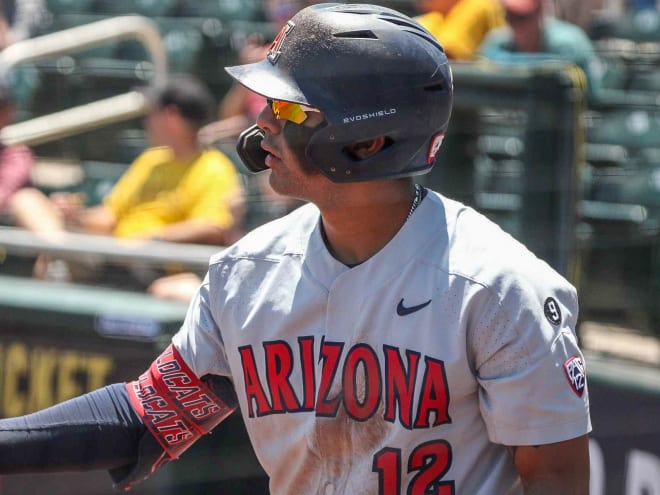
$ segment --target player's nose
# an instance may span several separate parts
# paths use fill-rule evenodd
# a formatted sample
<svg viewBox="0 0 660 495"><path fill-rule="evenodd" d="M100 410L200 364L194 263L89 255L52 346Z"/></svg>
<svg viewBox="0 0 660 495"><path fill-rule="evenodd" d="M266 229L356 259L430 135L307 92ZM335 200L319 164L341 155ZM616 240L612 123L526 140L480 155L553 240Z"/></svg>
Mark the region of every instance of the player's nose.
<svg viewBox="0 0 660 495"><path fill-rule="evenodd" d="M279 134L283 125L283 121L277 119L274 114L270 106L271 105L266 104L262 109L257 118L256 122L259 128L266 132L273 134Z"/></svg>

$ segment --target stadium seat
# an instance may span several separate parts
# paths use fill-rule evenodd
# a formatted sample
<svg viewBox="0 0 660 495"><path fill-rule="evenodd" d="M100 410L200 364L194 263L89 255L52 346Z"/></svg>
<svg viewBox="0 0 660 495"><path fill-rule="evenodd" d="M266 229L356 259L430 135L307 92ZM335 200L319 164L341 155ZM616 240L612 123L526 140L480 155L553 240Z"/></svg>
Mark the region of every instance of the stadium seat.
<svg viewBox="0 0 660 495"><path fill-rule="evenodd" d="M63 14L90 13L92 10L92 5L95 0L47 0L46 5L47 10L54 15Z"/></svg>
<svg viewBox="0 0 660 495"><path fill-rule="evenodd" d="M41 84L41 75L35 64L22 64L14 68L10 73L10 83L15 100L15 104L16 110L14 118L14 122L18 122L33 117L35 101L35 95Z"/></svg>
<svg viewBox="0 0 660 495"><path fill-rule="evenodd" d="M638 169L623 181L621 188L623 202L641 204L650 211L660 211L660 162L653 164L646 164Z"/></svg>
<svg viewBox="0 0 660 495"><path fill-rule="evenodd" d="M660 41L660 12L656 9L644 9L637 11L632 11L625 14L621 18L613 27L611 35L615 37L632 40L638 42L653 42Z"/></svg>
<svg viewBox="0 0 660 495"><path fill-rule="evenodd" d="M40 27L39 35L47 34L82 25L101 20L107 18L107 16L86 12L68 12L47 16Z"/></svg>
<svg viewBox="0 0 660 495"><path fill-rule="evenodd" d="M626 64L621 61L614 58L609 58L601 57L603 73L601 81L603 89L610 89L621 90L626 89L629 76L629 70Z"/></svg>
<svg viewBox="0 0 660 495"><path fill-rule="evenodd" d="M184 20L176 17L162 17L155 20L161 35L163 44L167 54L170 72L194 72L203 46L203 36L201 31L200 22L188 19ZM144 45L136 40L124 40L119 43L113 55L114 57L124 61L138 62L143 61L150 61L150 57Z"/></svg>
<svg viewBox="0 0 660 495"><path fill-rule="evenodd" d="M75 190L85 194L88 205L95 205L101 203L103 199L110 191L114 185L127 169L128 165L121 163L107 162L103 162L87 160L81 163L84 178L82 183Z"/></svg>
<svg viewBox="0 0 660 495"><path fill-rule="evenodd" d="M589 167L588 172L588 190L585 191L584 196L585 200L619 204L635 202L631 201L635 195L631 196L630 191L626 192L626 185L630 180L634 180L636 171L632 169L610 167L606 168L599 168Z"/></svg>
<svg viewBox="0 0 660 495"><path fill-rule="evenodd" d="M165 16L173 14L178 5L177 0L100 0L94 6L94 12L100 13L117 15L138 14L150 17L154 17Z"/></svg>
<svg viewBox="0 0 660 495"><path fill-rule="evenodd" d="M128 164L134 161L137 156L148 147L148 143L145 130L136 128L134 129L125 129L119 132L117 136L117 150L115 160L120 163L124 163Z"/></svg>
<svg viewBox="0 0 660 495"><path fill-rule="evenodd" d="M64 186L59 185L55 186L48 184L37 184L38 188L47 194L55 191L60 192L78 193L83 195L86 206L99 205L128 167L128 164L111 162L107 162L88 160L83 160L77 167L80 171L79 177L72 183Z"/></svg>
<svg viewBox="0 0 660 495"><path fill-rule="evenodd" d="M656 111L637 109L615 109L610 111L603 112L587 133L587 143L602 143L623 146L629 150L636 151L645 148L660 148L660 114Z"/></svg>
<svg viewBox="0 0 660 495"><path fill-rule="evenodd" d="M170 71L175 72L195 72L199 57L203 44L203 40L201 32L193 27L181 26L181 27L170 29L163 35L163 40L168 57Z"/></svg>
<svg viewBox="0 0 660 495"><path fill-rule="evenodd" d="M643 70L636 70L631 74L629 84L627 89L634 91L646 91L656 93L660 92L660 71L654 67Z"/></svg>
<svg viewBox="0 0 660 495"><path fill-rule="evenodd" d="M418 10L416 9L414 1L406 0L381 0L375 3L379 5L397 10L407 15L412 16L418 14Z"/></svg>
<svg viewBox="0 0 660 495"><path fill-rule="evenodd" d="M182 0L180 12L182 16L208 18L215 18L228 21L233 20L263 20L264 16L263 11L263 0Z"/></svg>

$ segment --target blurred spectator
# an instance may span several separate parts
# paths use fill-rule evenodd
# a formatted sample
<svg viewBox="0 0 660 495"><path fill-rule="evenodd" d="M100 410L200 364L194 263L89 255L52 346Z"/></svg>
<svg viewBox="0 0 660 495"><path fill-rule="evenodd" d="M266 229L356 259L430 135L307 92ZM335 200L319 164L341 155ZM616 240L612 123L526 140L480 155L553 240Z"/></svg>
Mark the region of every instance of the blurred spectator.
<svg viewBox="0 0 660 495"><path fill-rule="evenodd" d="M5 211L13 195L22 188L29 185L31 172L34 165L34 158L33 154L29 148L23 145L4 145L0 142L0 213ZM0 83L0 130L12 122L14 110L14 102L11 89L5 83Z"/></svg>
<svg viewBox="0 0 660 495"><path fill-rule="evenodd" d="M197 138L199 129L206 123L214 107L213 99L205 86L191 76L175 76L163 86L144 91L152 106L145 121L148 139L152 146L140 155L120 179L101 205L84 207L78 195L64 193L54 194L49 198L35 188L24 189L15 195L12 203L16 224L51 237L67 230L99 234L111 234L120 238L154 239L175 242L204 243L221 245L231 243L241 235L244 204L244 196L238 175L231 161L219 150L202 148ZM47 269L38 263L35 269L36 276L46 276Z"/></svg>
<svg viewBox="0 0 660 495"><path fill-rule="evenodd" d="M457 60L470 60L474 58L484 38L491 30L504 24L504 18L502 10L497 0L416 0L416 8L421 14L415 18L421 24L439 40L443 46L448 57Z"/></svg>
<svg viewBox="0 0 660 495"><path fill-rule="evenodd" d="M505 12L508 26L495 30L488 35L479 51L487 58L502 63L542 63L549 60L561 60L574 63L583 70L587 78L587 93L590 101L596 99L601 87L602 70L600 62L596 55L591 41L582 29L570 23L545 15L542 0L501 0Z"/></svg>
<svg viewBox="0 0 660 495"><path fill-rule="evenodd" d="M237 83L233 83L219 105L218 120L204 127L200 132L200 139L207 143L236 139L241 132L255 123L257 116L266 103L266 99ZM156 297L189 302L201 282L200 275L186 272L162 277L155 280L148 288L148 292ZM261 219L265 220L285 214L301 204L299 200L279 195L273 191L269 184L268 172L249 176L256 188L256 192L267 211L262 212ZM287 21L299 10L314 2L310 0L264 0L264 14L267 21L272 22L274 27L273 32L277 34ZM239 54L239 63L243 64L261 61L266 55L273 40L265 40L260 33L247 37L247 42Z"/></svg>
<svg viewBox="0 0 660 495"><path fill-rule="evenodd" d="M243 86L234 82L220 103L218 111L218 120L202 129L202 139L209 141L216 141L220 139L236 138L241 131L254 124L257 116L265 104L265 98L248 90ZM264 15L267 21L273 24L273 30L276 34L296 12L312 2L308 0L264 0ZM239 52L239 63L244 64L257 62L265 58L272 40L265 40L260 32L248 36L245 46Z"/></svg>
<svg viewBox="0 0 660 495"><path fill-rule="evenodd" d="M204 127L200 132L200 141L209 144L229 141L233 143L241 132L255 123L257 116L266 103L265 98L234 82L221 101L218 111L218 120ZM262 222L285 214L301 204L299 200L279 195L273 191L269 184L268 173L264 173L250 177L256 193L260 198L263 208L258 215ZM287 21L298 11L308 5L315 3L315 0L264 0L264 17L273 24L273 32L277 34ZM253 34L247 38L247 43L239 53L239 63L244 64L257 62L264 59L273 40L265 40L261 34Z"/></svg>
<svg viewBox="0 0 660 495"><path fill-rule="evenodd" d="M3 49L15 42L30 38L36 33L44 21L46 10L45 5L43 0L0 0L0 49Z"/></svg>

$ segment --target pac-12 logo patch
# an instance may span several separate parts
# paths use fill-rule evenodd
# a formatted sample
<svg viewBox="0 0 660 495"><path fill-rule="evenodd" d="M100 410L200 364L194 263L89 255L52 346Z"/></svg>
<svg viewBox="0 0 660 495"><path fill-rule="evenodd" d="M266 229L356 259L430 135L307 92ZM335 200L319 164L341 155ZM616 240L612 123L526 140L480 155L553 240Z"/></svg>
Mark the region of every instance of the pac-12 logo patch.
<svg viewBox="0 0 660 495"><path fill-rule="evenodd" d="M290 20L280 31L277 36L272 43L268 50L267 55L267 59L273 64L275 64L279 58L282 52L282 46L285 40L288 35L293 29L296 25Z"/></svg>
<svg viewBox="0 0 660 495"><path fill-rule="evenodd" d="M570 385L574 392L580 397L583 395L586 383L586 373L584 364L580 356L573 356L564 363L564 369Z"/></svg>
<svg viewBox="0 0 660 495"><path fill-rule="evenodd" d="M555 325L560 325L562 318L559 304L557 302L554 298L548 297L544 303L544 313L549 322Z"/></svg>

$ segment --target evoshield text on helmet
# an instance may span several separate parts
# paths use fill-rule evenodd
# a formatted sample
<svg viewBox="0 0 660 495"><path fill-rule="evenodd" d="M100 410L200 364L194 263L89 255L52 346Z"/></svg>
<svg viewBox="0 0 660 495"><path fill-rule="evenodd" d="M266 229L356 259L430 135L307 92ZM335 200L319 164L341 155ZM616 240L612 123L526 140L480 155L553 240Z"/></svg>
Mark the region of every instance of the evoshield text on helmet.
<svg viewBox="0 0 660 495"><path fill-rule="evenodd" d="M273 42L265 59L258 63L226 68L228 73L247 88L268 98L302 104L319 109L326 116L326 124L315 131L305 149L307 157L328 177L335 182L357 181L408 176L428 172L433 165L448 124L452 104L453 84L447 57L438 41L415 21L395 10L375 5L329 3L304 8L288 22ZM385 136L387 145L376 154L360 160L346 151L347 145Z"/></svg>

